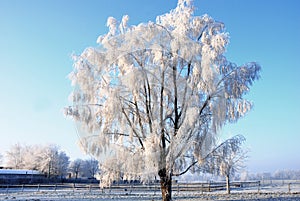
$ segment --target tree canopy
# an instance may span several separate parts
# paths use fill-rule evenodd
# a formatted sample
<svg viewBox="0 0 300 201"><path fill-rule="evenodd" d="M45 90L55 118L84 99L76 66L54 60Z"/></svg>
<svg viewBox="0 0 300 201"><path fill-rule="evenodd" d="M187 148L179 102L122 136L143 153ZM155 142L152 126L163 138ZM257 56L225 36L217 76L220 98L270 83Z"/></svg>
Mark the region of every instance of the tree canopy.
<svg viewBox="0 0 300 201"><path fill-rule="evenodd" d="M81 142L85 151L106 159L102 166L102 170L107 172L103 181L111 182L121 176L127 179L141 178L146 179L159 175L162 182L171 180L172 176L179 175L187 171L193 165L201 164L207 155L213 151L216 145L217 134L220 128L227 123L235 122L249 111L253 105L243 97L249 90L254 81L259 78L260 65L254 62L247 63L241 66L227 60L225 56L226 48L229 42L229 35L225 30L224 24L215 20L208 15L194 16L192 2L187 0L179 0L176 8L165 14L157 17L156 22L141 23L135 26L128 26L129 17L125 15L119 23L113 16L107 19L108 33L100 36L97 40L98 46L85 49L82 54L74 56L74 68L69 77L74 87L74 91L71 95L72 106L66 108L66 114L74 119L78 124L83 132Z"/></svg>

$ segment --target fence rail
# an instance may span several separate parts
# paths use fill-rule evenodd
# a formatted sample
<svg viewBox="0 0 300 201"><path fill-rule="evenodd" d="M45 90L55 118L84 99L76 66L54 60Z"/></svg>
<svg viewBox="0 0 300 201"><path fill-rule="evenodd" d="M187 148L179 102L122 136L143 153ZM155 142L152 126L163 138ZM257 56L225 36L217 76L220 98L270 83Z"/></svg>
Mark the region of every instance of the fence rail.
<svg viewBox="0 0 300 201"><path fill-rule="evenodd" d="M5 193L21 191L21 192L26 191L26 192L31 191L74 191L72 192L85 191L94 192L96 191L104 193L122 194L143 193L141 192L150 193L155 193L160 191L160 183L144 184L139 184L135 183L129 184L115 184L109 187L104 188L100 188L98 184L89 184L69 183L64 184L24 184L22 185L0 184L0 192ZM173 191L176 192L211 192L218 190L225 190L226 186L225 182L196 183L183 183L173 183ZM260 188L260 181L253 181L249 182L233 182L230 184L232 189L242 188L255 187Z"/></svg>
<svg viewBox="0 0 300 201"><path fill-rule="evenodd" d="M88 191L95 190L99 190L99 185L97 184L80 184L70 183L68 184L29 184L15 185L9 184L1 185L0 183L0 192L7 191L32 191L55 191L62 190L71 191L90 190Z"/></svg>

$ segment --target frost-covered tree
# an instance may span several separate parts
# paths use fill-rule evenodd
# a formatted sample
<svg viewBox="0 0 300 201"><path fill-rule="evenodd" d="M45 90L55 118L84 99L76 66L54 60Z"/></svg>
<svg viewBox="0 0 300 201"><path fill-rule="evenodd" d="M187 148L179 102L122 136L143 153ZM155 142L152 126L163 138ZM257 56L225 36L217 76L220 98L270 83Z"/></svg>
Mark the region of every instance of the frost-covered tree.
<svg viewBox="0 0 300 201"><path fill-rule="evenodd" d="M244 168L245 168L244 163L247 157L247 152L240 148L236 149L238 150L231 150L231 153L226 154L226 153L221 154L223 157L221 161L222 161L220 165L220 171L221 175L225 176L226 180L226 184L227 194L230 194L230 182L231 178L233 178L235 174L239 172Z"/></svg>
<svg viewBox="0 0 300 201"><path fill-rule="evenodd" d="M38 170L40 171L41 170L40 166L41 162L41 156L43 152L44 146L40 145L25 145L24 148L23 159L24 157L24 165L25 169Z"/></svg>
<svg viewBox="0 0 300 201"><path fill-rule="evenodd" d="M37 162L38 170L46 174L48 178L54 178L61 177L61 178L66 175L68 169L69 163L69 158L66 154L65 152L61 151L57 145L49 144L51 145L41 146L39 152L36 156L35 155Z"/></svg>
<svg viewBox="0 0 300 201"><path fill-rule="evenodd" d="M10 148L6 156L8 160L7 162L7 166L18 169L23 169L40 170L40 157L43 147L40 145L23 145L19 143L17 143Z"/></svg>
<svg viewBox="0 0 300 201"><path fill-rule="evenodd" d="M15 169L24 169L25 166L24 161L24 150L25 150L23 146L19 143L12 145L6 153L6 160L7 158L6 166Z"/></svg>
<svg viewBox="0 0 300 201"><path fill-rule="evenodd" d="M38 160L37 160L40 153L40 146L36 145L32 146L33 145L23 145L19 143L15 144L16 145L11 146L6 155L7 161L7 166L12 168L19 169L28 169L37 170L39 169Z"/></svg>
<svg viewBox="0 0 300 201"><path fill-rule="evenodd" d="M37 170L47 174L49 178L53 176L57 177L58 176L62 177L66 175L68 168L69 162L69 158L66 153L60 150L57 145L45 145L47 146L41 145L22 145L18 143L11 147L7 153L7 166L12 168L19 169L24 169Z"/></svg>
<svg viewBox="0 0 300 201"><path fill-rule="evenodd" d="M244 136L239 135L227 140L216 147L214 151L213 151L206 157L205 161L202 166L200 166L201 171L213 174L217 174L225 177L226 181L226 189L228 194L230 194L230 181L233 176L244 168L244 163L247 157L247 151L243 149L242 145L245 140Z"/></svg>
<svg viewBox="0 0 300 201"><path fill-rule="evenodd" d="M46 147L44 154L45 160L44 167L48 168L48 176L49 178L53 177L57 178L58 177L63 178L63 176L65 176L67 172L69 164L69 158L66 154L65 152L58 150L60 149L56 146L49 145L51 146Z"/></svg>
<svg viewBox="0 0 300 201"><path fill-rule="evenodd" d="M94 158L92 157L89 159L84 160L82 165L83 167L82 172L82 176L89 178L93 178L94 180L95 176L99 173L99 164L97 160Z"/></svg>
<svg viewBox="0 0 300 201"><path fill-rule="evenodd" d="M71 172L75 177L75 179L77 179L79 174L80 174L83 168L83 163L84 163L82 159L77 159L75 160L71 162L70 161L69 169Z"/></svg>
<svg viewBox="0 0 300 201"><path fill-rule="evenodd" d="M81 140L84 150L101 160L101 169L103 173L102 184L108 184L117 178L147 180L159 176L163 200L171 200L172 177L182 175L194 166L202 163L208 154L214 150L218 131L224 124L235 122L250 110L252 104L243 97L249 90L254 81L259 78L260 67L256 62L252 62L239 66L227 60L224 54L229 40L229 35L225 30L224 24L215 20L208 15L194 16L193 11L193 6L190 0L179 0L176 8L168 13L157 17L156 22L142 23L136 26L128 26L128 16L124 16L120 22L110 16L107 21L108 33L97 38L98 46L88 48L81 54L74 57L74 70L69 76L74 86L74 92L70 95L73 105L65 109L65 113L77 122L82 135Z"/></svg>
<svg viewBox="0 0 300 201"><path fill-rule="evenodd" d="M41 160L42 164L42 166L40 166L45 168L44 172L47 171L48 178L56 177L57 175L57 170L56 172L58 161L59 150L58 146L52 144L43 148L43 154L42 156L43 160Z"/></svg>
<svg viewBox="0 0 300 201"><path fill-rule="evenodd" d="M56 156L54 163L54 167L53 167L55 174L56 175L60 177L60 179L62 179L67 175L69 164L69 158L65 152L64 151L60 151Z"/></svg>
<svg viewBox="0 0 300 201"><path fill-rule="evenodd" d="M83 160L81 159L77 159L71 162L69 168L69 169L75 177L75 179L77 179L79 175L81 177L91 178L95 178L95 177L99 172L99 166L98 162L95 158L91 157L92 158Z"/></svg>

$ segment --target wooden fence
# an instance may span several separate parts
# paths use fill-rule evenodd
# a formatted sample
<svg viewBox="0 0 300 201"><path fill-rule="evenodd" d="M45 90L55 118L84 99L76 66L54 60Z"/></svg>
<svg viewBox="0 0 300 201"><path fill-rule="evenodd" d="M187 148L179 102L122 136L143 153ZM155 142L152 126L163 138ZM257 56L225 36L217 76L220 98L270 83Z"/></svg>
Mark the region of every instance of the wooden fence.
<svg viewBox="0 0 300 201"><path fill-rule="evenodd" d="M82 191L114 194L137 194L144 193L151 194L160 193L160 183L144 184L140 184L136 183L130 184L115 184L109 187L105 188L100 188L98 184L86 184L70 183L68 184L39 184L31 185L27 184L19 185L0 185L0 193L21 192L27 192L32 191L36 192L41 191L51 191L55 192L58 191L69 191L78 192ZM226 185L225 182L211 182L209 183L173 183L173 192L177 193L184 192L195 192L200 193L217 191L226 189ZM231 182L231 189L240 189L252 187L260 189L260 181L252 181L250 182Z"/></svg>

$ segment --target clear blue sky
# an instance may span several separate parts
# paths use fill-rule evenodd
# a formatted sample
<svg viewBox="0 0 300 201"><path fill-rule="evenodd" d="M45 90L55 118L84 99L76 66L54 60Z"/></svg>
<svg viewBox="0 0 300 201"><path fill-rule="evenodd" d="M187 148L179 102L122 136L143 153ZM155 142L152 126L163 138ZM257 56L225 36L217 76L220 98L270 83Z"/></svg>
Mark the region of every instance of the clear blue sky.
<svg viewBox="0 0 300 201"><path fill-rule="evenodd" d="M79 54L88 46L96 46L96 40L99 35L106 33L107 29L105 25L107 17L113 16L120 20L123 15L128 14L130 18L130 24L137 24L143 22L154 21L156 16L167 12L176 6L177 0L154 0L148 1L132 0L128 1L120 0L86 0L47 0L43 1L35 0L0 0L0 102L0 153L4 154L11 145L16 143L37 144L53 143L57 144L73 158L83 157L76 143L78 139L73 121L65 119L62 113L62 108L69 104L68 96L72 89L69 81L66 77L72 69L72 61L70 56L73 52ZM247 146L251 148L250 157L247 164L249 170L253 172L273 171L277 169L300 169L300 108L299 104L300 98L300 1L294 0L251 0L247 1L235 0L198 0L195 4L196 8L195 15L208 14L218 21L224 22L231 37L231 41L226 54L230 60L240 64L250 61L258 61L262 66L261 80L255 83L248 96L255 104L254 109L244 118L235 124L225 128L223 134L228 135L243 134L247 139Z"/></svg>

